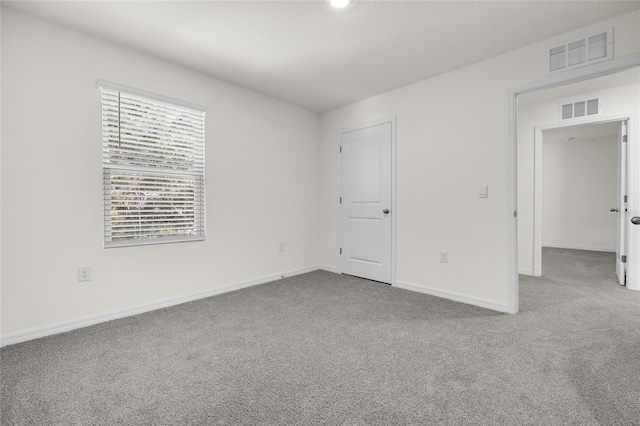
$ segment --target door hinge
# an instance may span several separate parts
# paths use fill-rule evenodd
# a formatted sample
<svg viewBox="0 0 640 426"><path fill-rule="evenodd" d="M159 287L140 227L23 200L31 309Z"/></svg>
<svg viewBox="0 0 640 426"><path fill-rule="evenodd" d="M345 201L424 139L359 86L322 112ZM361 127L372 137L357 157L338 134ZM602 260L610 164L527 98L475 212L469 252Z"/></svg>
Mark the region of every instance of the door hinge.
<svg viewBox="0 0 640 426"><path fill-rule="evenodd" d="M339 254L342 255L342 248L339 249Z"/></svg>
<svg viewBox="0 0 640 426"><path fill-rule="evenodd" d="M623 135L622 138L622 142L627 142L628 135L627 137L627 135Z"/></svg>
<svg viewBox="0 0 640 426"><path fill-rule="evenodd" d="M627 196L626 194L623 198L623 202L626 203L627 201Z"/></svg>
<svg viewBox="0 0 640 426"><path fill-rule="evenodd" d="M339 147L339 152L342 153L342 146Z"/></svg>
<svg viewBox="0 0 640 426"><path fill-rule="evenodd" d="M627 257L626 255L622 255L621 257L621 261L622 263L626 263L627 261Z"/></svg>
<svg viewBox="0 0 640 426"><path fill-rule="evenodd" d="M514 211L513 215L515 219L516 217L517 219L517 211Z"/></svg>
<svg viewBox="0 0 640 426"><path fill-rule="evenodd" d="M342 197L339 197L339 203L342 204Z"/></svg>

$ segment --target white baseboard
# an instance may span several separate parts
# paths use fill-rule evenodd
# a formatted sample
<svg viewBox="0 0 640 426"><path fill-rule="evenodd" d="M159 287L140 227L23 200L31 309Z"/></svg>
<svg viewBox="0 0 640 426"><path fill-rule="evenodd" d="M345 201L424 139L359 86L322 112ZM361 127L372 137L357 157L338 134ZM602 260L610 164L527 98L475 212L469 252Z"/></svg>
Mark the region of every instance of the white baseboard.
<svg viewBox="0 0 640 426"><path fill-rule="evenodd" d="M518 270L518 274L521 275L523 275L534 276L534 272L532 269L528 269L520 268Z"/></svg>
<svg viewBox="0 0 640 426"><path fill-rule="evenodd" d="M500 312L509 313L507 303L503 303L454 292L417 285L399 281L395 281L394 287L439 297L488 309Z"/></svg>
<svg viewBox="0 0 640 426"><path fill-rule="evenodd" d="M338 273L338 271L337 267L335 267L327 265L317 265L316 269L324 270L325 271L334 273Z"/></svg>
<svg viewBox="0 0 640 426"><path fill-rule="evenodd" d="M65 332L109 321L139 314L188 302L270 282L286 277L298 275L317 270L322 270L330 272L336 272L337 268L325 265L317 265L284 272L208 290L148 303L133 306L126 308L83 317L49 325L41 326L0 336L0 347L7 346L35 339Z"/></svg>
<svg viewBox="0 0 640 426"><path fill-rule="evenodd" d="M542 246L544 248L557 248L564 249L583 250L587 251L608 252L616 252L615 248L590 247L578 246L567 245L555 244L549 244L543 243Z"/></svg>

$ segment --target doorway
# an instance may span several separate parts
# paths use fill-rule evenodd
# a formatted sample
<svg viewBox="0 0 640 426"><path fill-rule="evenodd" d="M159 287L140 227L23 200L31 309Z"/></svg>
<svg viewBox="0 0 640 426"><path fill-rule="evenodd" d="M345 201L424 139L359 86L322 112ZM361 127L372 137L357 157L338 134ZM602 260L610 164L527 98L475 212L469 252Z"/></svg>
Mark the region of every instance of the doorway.
<svg viewBox="0 0 640 426"><path fill-rule="evenodd" d="M339 267L341 273L352 275L393 285L394 275L394 222L395 206L394 197L395 177L395 117L339 131L338 137L339 175L339 218L340 230Z"/></svg>
<svg viewBox="0 0 640 426"><path fill-rule="evenodd" d="M521 121L519 114L519 103L524 95L534 95L552 89L564 90L575 84L587 84L601 78L622 76L626 78L632 76L634 82L638 82L638 67L640 67L640 55L629 56L558 74L509 90L508 95L508 163L509 176L508 187L509 199L507 205L508 261L509 265L508 312L516 314L519 310L519 272L523 272L518 262L523 254L519 252L519 230L522 226L522 218L528 214L532 224L533 209L520 208L522 182L518 179L522 168L519 162L522 150L519 146L520 140L519 128ZM634 107L628 109L636 112L629 122L630 136L628 144L628 156L636 162L628 171L628 213L627 217L632 225L640 224L640 166L637 161L640 154L640 149L637 135L638 121L637 107L638 103L638 94L636 89ZM627 264L627 289L640 290L640 251L640 226L632 226L627 222L627 260L631 259L636 265ZM533 125L529 131L533 134ZM534 153L532 148L529 152Z"/></svg>
<svg viewBox="0 0 640 426"><path fill-rule="evenodd" d="M540 277L542 273L542 247L584 250L599 252L615 252L616 274L620 285L625 285L627 240L626 219L626 141L628 116L621 117L594 118L581 124L565 124L536 127L534 143L534 203L533 276Z"/></svg>

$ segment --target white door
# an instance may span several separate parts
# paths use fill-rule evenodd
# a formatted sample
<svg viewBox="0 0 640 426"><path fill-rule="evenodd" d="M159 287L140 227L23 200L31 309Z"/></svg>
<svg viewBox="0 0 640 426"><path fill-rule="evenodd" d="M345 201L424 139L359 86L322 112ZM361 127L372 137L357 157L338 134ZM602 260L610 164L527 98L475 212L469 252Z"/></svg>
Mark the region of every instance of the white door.
<svg viewBox="0 0 640 426"><path fill-rule="evenodd" d="M392 122L385 122L341 133L340 137L341 189L341 206L340 210L341 232L340 266L343 273L391 284L392 266L392 196L391 192L392 184L391 170L392 166Z"/></svg>
<svg viewBox="0 0 640 426"><path fill-rule="evenodd" d="M627 253L627 190L627 121L622 121L618 130L617 141L617 159L618 163L617 168L618 175L617 184L617 204L615 209L617 217L616 234L616 272L620 284L625 285Z"/></svg>
<svg viewBox="0 0 640 426"><path fill-rule="evenodd" d="M640 291L640 139L638 136L638 118L631 118L627 123L627 141L624 145L627 153L626 162L626 172L627 178L626 182L627 198L625 219L626 237L626 249L627 263L625 264L626 270L626 285L628 289Z"/></svg>

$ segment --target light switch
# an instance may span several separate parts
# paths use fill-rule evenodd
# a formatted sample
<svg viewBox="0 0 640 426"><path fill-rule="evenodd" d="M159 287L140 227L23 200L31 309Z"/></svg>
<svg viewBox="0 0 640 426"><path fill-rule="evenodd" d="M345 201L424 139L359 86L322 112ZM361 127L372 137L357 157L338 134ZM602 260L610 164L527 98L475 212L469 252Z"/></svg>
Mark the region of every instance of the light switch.
<svg viewBox="0 0 640 426"><path fill-rule="evenodd" d="M488 186L486 185L484 185L479 187L479 198L487 198L488 196Z"/></svg>

